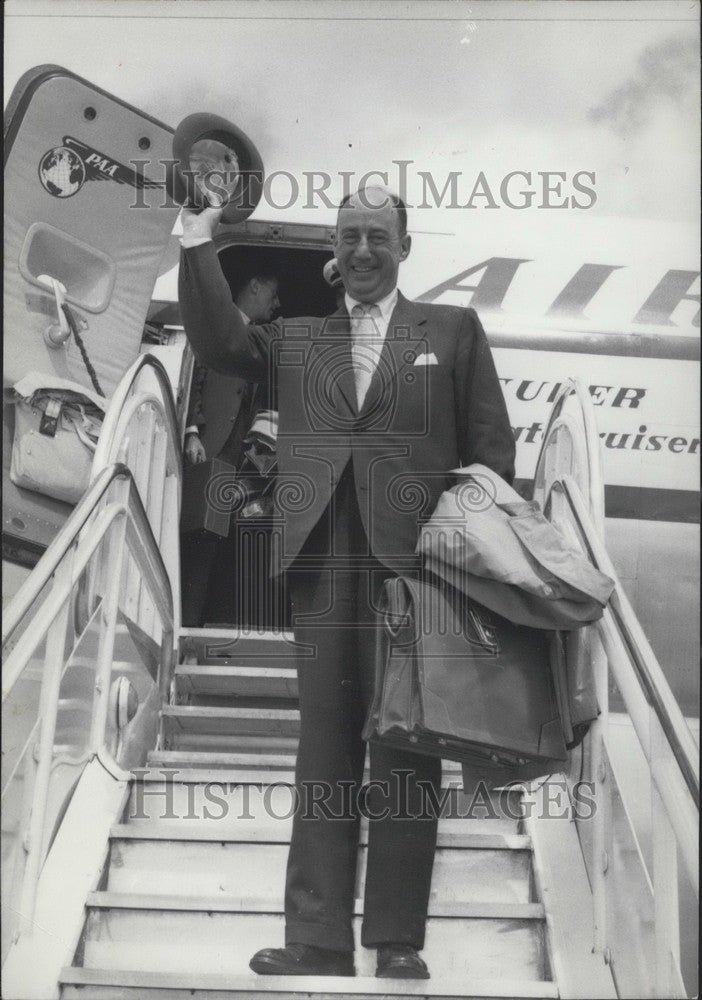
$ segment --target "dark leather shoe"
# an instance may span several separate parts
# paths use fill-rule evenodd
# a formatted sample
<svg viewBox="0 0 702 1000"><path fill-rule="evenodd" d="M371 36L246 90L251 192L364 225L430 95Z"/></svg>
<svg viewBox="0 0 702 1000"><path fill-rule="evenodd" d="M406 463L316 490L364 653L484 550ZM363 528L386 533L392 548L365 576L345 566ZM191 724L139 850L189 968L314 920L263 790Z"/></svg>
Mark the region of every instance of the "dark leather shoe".
<svg viewBox="0 0 702 1000"><path fill-rule="evenodd" d="M304 976L310 975L355 977L353 953L326 949L300 943L292 943L283 948L267 948L259 951L254 955L249 964L253 971L261 975L281 975Z"/></svg>
<svg viewBox="0 0 702 1000"><path fill-rule="evenodd" d="M410 945L398 944L389 944L378 947L378 957L376 973L376 977L387 978L416 979L430 979L430 974L426 964L420 957L416 949Z"/></svg>

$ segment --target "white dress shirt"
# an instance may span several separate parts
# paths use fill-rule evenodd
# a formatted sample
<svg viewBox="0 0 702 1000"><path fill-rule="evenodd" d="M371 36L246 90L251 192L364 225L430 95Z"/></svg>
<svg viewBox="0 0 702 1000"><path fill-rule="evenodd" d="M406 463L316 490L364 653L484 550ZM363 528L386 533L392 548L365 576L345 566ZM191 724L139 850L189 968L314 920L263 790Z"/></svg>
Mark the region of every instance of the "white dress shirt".
<svg viewBox="0 0 702 1000"><path fill-rule="evenodd" d="M374 373L378 365L379 359L386 336L391 316L398 300L398 291L395 287L391 292L376 303L361 303L345 293L345 304L351 320L352 355L358 409L361 409Z"/></svg>

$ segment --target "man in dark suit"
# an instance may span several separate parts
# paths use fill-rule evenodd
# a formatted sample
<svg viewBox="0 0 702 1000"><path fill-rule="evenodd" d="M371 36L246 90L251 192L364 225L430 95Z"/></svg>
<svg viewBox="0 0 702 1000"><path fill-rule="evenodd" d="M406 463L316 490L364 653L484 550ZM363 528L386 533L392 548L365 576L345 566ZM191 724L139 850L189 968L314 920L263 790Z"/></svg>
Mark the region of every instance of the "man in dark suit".
<svg viewBox="0 0 702 1000"><path fill-rule="evenodd" d="M209 458L220 458L238 469L241 459L243 442L257 411L269 408L268 387L210 369L196 362L193 373L185 433L184 454L188 464L197 464ZM211 534L201 532L184 535L181 542L182 591L182 617L184 624L197 627L203 624L206 617L215 620L222 615L234 620L233 603L217 590L217 607L208 608L208 589L217 558L223 547L219 539ZM269 322L280 305L278 294L278 277L274 270L252 254L229 284L234 303L246 324Z"/></svg>
<svg viewBox="0 0 702 1000"><path fill-rule="evenodd" d="M286 571L297 644L301 731L295 778L300 804L294 818L285 892L286 946L258 951L250 965L257 973L353 975L354 890L359 824L358 794L366 753L360 732L372 692L376 601L383 581L394 574L418 572L416 545L419 528L451 481L449 469L481 461L510 481L513 475L514 443L502 394L484 332L473 310L408 302L397 290L398 269L412 248L404 203L381 188L366 188L345 200L339 210L334 250L347 295L343 306L328 319L305 318L246 328L232 309L210 237L220 215L216 209L184 214L184 249L180 274L180 302L187 335L205 364L252 379L276 381L279 412L277 505L280 519L279 560L273 572ZM370 746L371 789L364 802L370 818L362 945L378 948L378 977L428 978L429 973L418 953L423 945L437 827L436 818L419 818L423 806L422 783L439 793L441 762L377 743Z"/></svg>
<svg viewBox="0 0 702 1000"><path fill-rule="evenodd" d="M210 457L221 457L237 465L243 438L250 427L251 407L254 402L255 386L243 379L211 371L196 362L193 374L185 434L185 456L193 465ZM271 320L280 305L278 294L278 277L274 271L254 262L238 275L235 283L230 284L234 301L245 323L265 323ZM239 422L240 413L245 419Z"/></svg>

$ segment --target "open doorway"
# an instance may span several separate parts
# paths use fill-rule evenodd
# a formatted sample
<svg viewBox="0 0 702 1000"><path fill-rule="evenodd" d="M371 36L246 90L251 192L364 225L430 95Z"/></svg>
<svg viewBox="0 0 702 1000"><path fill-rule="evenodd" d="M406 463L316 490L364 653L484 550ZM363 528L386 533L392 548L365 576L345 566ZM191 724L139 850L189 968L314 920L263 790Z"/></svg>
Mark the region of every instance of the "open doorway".
<svg viewBox="0 0 702 1000"><path fill-rule="evenodd" d="M245 628L260 631L281 630L289 627L289 613L282 579L270 577L274 516L270 499L272 484L270 475L259 475L267 468L266 453L273 435L265 436L276 424L265 416L276 411L276 401L267 387L255 388L216 373L198 374L197 368L192 378L190 414L194 412L192 392L217 393L217 415L237 426L223 446L213 440L201 468L189 468L187 449L184 461L183 510L191 510L194 498L205 500L213 476L230 476L227 488L218 490L218 495L232 497L231 510L226 528L220 522L215 531L183 521L181 542L182 602L182 623L187 627ZM332 255L328 243L290 246L234 242L218 247L222 268L236 302L242 274L254 270L277 277L279 306L273 317L326 316L337 309L337 294L323 279L323 267Z"/></svg>

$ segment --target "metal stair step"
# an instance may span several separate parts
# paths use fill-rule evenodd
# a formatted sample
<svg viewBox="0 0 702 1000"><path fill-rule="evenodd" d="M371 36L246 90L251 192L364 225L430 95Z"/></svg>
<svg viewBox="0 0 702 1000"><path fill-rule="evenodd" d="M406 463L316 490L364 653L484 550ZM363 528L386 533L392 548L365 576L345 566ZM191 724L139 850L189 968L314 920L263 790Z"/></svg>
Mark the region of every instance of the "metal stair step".
<svg viewBox="0 0 702 1000"><path fill-rule="evenodd" d="M191 769L197 769L203 772L210 770L220 771L241 767L248 769L260 768L266 770L273 767L290 769L294 773L296 753L281 751L269 745L268 749L252 749L247 752L224 752L191 750L183 749L150 751L147 760L148 766Z"/></svg>
<svg viewBox="0 0 702 1000"><path fill-rule="evenodd" d="M197 752L186 754L181 751L150 751L147 764L140 768L133 768L132 772L139 780L164 782L163 769L167 770L171 781L186 783L190 782L204 784L211 780L202 768L210 768L216 776L216 780L234 783L246 783L249 759L247 755L232 755L235 759L231 763L226 755L202 754ZM442 760L442 780L445 785L449 783L462 787L462 771L460 763L449 760ZM286 761L271 770L269 784L279 780L294 781L295 758L291 755ZM508 797L515 802L523 796L519 788L491 789L487 794L496 807ZM262 779L258 771L252 771L252 779L259 783ZM369 773L369 761L366 755L364 775ZM475 797L484 801L485 794L481 793ZM182 759L188 759L190 763L176 763Z"/></svg>
<svg viewBox="0 0 702 1000"><path fill-rule="evenodd" d="M284 667L227 665L180 664L175 667L176 689L179 695L189 697L247 697L296 699L298 694L297 674L294 665Z"/></svg>
<svg viewBox="0 0 702 1000"><path fill-rule="evenodd" d="M258 895L270 900L280 898L284 888L288 851L288 844L235 841L159 840L139 838L121 838L112 836L106 892L166 894L220 897L235 896L244 897ZM449 837L448 846L440 845L435 855L431 887L431 901L466 902L529 903L531 898L531 853L528 848L507 850L482 847L480 835L475 834L459 845ZM367 851L365 846L360 848L356 880L356 896L362 898L365 882Z"/></svg>
<svg viewBox="0 0 702 1000"><path fill-rule="evenodd" d="M155 821L139 819L113 826L110 833L111 839L138 841L208 843L224 844L229 843L269 843L288 844L291 822L289 818L277 820L273 816L270 824L255 823L255 816L226 824L213 820L171 820ZM531 838L523 834L496 832L491 828L491 821L440 819L437 840L438 847L483 851L529 851L531 847ZM360 830L359 843L366 844L368 837L368 822L362 821Z"/></svg>
<svg viewBox="0 0 702 1000"><path fill-rule="evenodd" d="M222 754L231 752L266 753L283 753L296 754L299 742L298 737L277 735L273 733L265 734L257 733L247 734L207 733L182 732L176 727L175 731L168 732L166 736L167 744L170 749Z"/></svg>
<svg viewBox="0 0 702 1000"><path fill-rule="evenodd" d="M162 769L166 769L172 773L175 781L205 783L210 780L206 773L209 768L215 774L217 781L246 782L246 773L254 773L256 782L260 782L262 777L256 768L250 772L250 756L245 754L218 754L195 752L156 750L149 752L147 763L144 768L135 768L132 772L139 775L139 780L163 781ZM270 784L277 780L286 780L294 778L295 762L295 755L280 755L285 761L271 768ZM457 780L461 780L461 766L457 762L442 760L442 773L444 777L450 776ZM512 790L510 794L517 796L520 792ZM266 756L266 766L271 763ZM284 775L279 779L273 776ZM366 772L369 764L366 760Z"/></svg>
<svg viewBox="0 0 702 1000"><path fill-rule="evenodd" d="M275 902L258 899L203 899L95 893L89 895L83 959L84 967L214 974L249 975L248 962L252 954L263 946L282 946L284 934L282 900ZM544 942L543 908L538 904L486 904L450 903L439 903L441 915L430 915L423 956L435 974L441 969L441 979L459 980L465 977L523 979L529 981L549 979ZM360 976L374 976L376 952L360 948L360 915L353 918L356 941L356 969Z"/></svg>
<svg viewBox="0 0 702 1000"><path fill-rule="evenodd" d="M157 765L148 764L141 768L133 768L132 772L137 782L150 784L164 785L166 781L175 786L176 783L182 785L193 784L204 785L214 781L228 785L241 784L276 784L294 781L294 757L290 766L271 767L264 773L248 766L217 768L210 774L201 768L191 766L185 767L175 766L165 763Z"/></svg>
<svg viewBox="0 0 702 1000"><path fill-rule="evenodd" d="M148 764L141 768L133 768L132 773L138 781L150 783L164 784L166 779L173 784L186 784L190 783L204 785L211 781L222 782L228 784L262 784L292 783L294 779L295 759L291 757L289 764L271 767L265 775L258 770L248 768L248 757L244 757L244 763L239 766L216 767L211 775L199 767L191 765L187 766L172 765L168 762L181 752L176 751L156 752L151 753L165 753L167 760L162 763ZM445 787L449 783L460 783L460 765L450 761L442 761L442 780ZM509 794L516 800L522 794L512 790ZM367 762L363 780L370 778Z"/></svg>
<svg viewBox="0 0 702 1000"><path fill-rule="evenodd" d="M203 735L237 735L298 736L300 727L300 715L298 709L265 708L254 708L169 705L163 707L162 714L163 720L169 732Z"/></svg>
<svg viewBox="0 0 702 1000"><path fill-rule="evenodd" d="M295 644L292 632L258 632L245 629L212 627L200 629L185 628L181 630L180 650L185 659L202 664L238 665L243 666L284 666L294 664L294 659L302 650Z"/></svg>
<svg viewBox="0 0 702 1000"><path fill-rule="evenodd" d="M273 913L282 913L282 900L232 895L224 897L94 891L88 894L85 907L92 910L120 910L143 911L239 914L244 913L254 915ZM538 902L514 903L484 901L478 903L437 899L429 909L429 917L495 920L541 921L545 918L543 905ZM363 915L363 900L355 899L354 912L357 916Z"/></svg>
<svg viewBox="0 0 702 1000"><path fill-rule="evenodd" d="M177 779L186 781L192 779L186 775L188 771L197 771L197 781L207 780L202 775L204 770L210 769L217 772L217 781L225 771L237 775L241 769L246 770L252 767L250 754L222 753L176 750L152 750L148 754L146 767L154 771L164 767L171 769L179 769L185 775ZM295 773L295 754L277 754L281 762L274 764L267 754L263 762L266 766ZM462 775L461 765L455 761L442 760L442 774Z"/></svg>
<svg viewBox="0 0 702 1000"><path fill-rule="evenodd" d="M197 975L190 973L160 973L107 969L65 968L61 972L62 1000L140 1000L152 991L164 1000L251 1000L264 996L270 1000L291 1000L302 997L333 997L337 1000L359 1000L382 997L386 1000L404 997L450 1000L478 1000L490 998L550 1000L559 996L554 982L536 981L464 978L459 980L437 979L435 972L430 981L392 980L379 980L372 976L350 978L328 977L263 977L250 974L241 976Z"/></svg>

